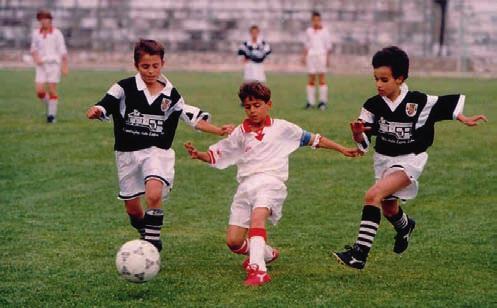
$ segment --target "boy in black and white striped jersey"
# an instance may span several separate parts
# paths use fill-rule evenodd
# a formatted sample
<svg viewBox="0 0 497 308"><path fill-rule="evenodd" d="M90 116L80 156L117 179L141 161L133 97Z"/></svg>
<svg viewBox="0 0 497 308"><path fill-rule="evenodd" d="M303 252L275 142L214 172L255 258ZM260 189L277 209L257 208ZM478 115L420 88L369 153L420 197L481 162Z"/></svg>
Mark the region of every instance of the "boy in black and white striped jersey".
<svg viewBox="0 0 497 308"><path fill-rule="evenodd" d="M366 101L356 122L351 123L353 137L362 151L367 152L371 137L376 135L374 166L376 182L365 194L363 212L357 239L353 247L347 246L345 251L332 253L339 262L353 268L360 269L364 267L381 219L381 210L397 231L394 246L394 252L400 254L407 249L410 236L415 226L415 221L407 216L399 205L398 199L404 200L416 198L418 188L418 178L422 173L428 157L426 151L433 143L435 122L454 119L468 126L476 126L480 120L486 121L486 117L482 115L467 117L462 114L466 96L460 95L433 96L414 91L409 91L405 81L408 77L409 59L406 53L398 47L393 46L377 51L372 60L378 94Z"/></svg>
<svg viewBox="0 0 497 308"><path fill-rule="evenodd" d="M271 52L270 45L266 41L261 38L260 33L260 28L256 25L252 25L249 30L250 34L249 40L243 42L238 51L238 55L243 56L244 68L244 81L255 81L266 82L266 77L263 63L266 58Z"/></svg>
<svg viewBox="0 0 497 308"><path fill-rule="evenodd" d="M112 116L114 124L115 145L114 145L120 188L118 198L123 200L132 225L140 232L142 238L150 242L160 251L162 247L160 232L163 221L162 199L166 198L173 186L175 154L171 147L179 119L198 130L222 136L229 134L235 126L231 125L218 127L208 122L210 115L196 107L187 104L172 83L160 72L164 65L164 47L154 40L141 40L135 44L134 55L135 66L138 72L135 76L120 81L114 84L97 104L89 108L86 115L90 119L107 119ZM144 194L148 208L144 213L139 199Z"/></svg>

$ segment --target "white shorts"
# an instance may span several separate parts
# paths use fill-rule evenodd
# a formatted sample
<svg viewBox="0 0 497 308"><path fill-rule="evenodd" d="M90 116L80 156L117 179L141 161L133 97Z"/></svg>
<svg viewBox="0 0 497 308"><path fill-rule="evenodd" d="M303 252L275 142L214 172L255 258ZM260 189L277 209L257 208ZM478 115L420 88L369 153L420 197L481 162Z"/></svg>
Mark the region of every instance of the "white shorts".
<svg viewBox="0 0 497 308"><path fill-rule="evenodd" d="M326 54L315 54L317 55L308 54L306 59L307 69L309 74L311 74L326 73L327 69L326 62Z"/></svg>
<svg viewBox="0 0 497 308"><path fill-rule="evenodd" d="M35 72L36 70L35 82L38 83L58 83L60 82L61 70L61 65L58 63L45 63L41 65L36 65Z"/></svg>
<svg viewBox="0 0 497 308"><path fill-rule="evenodd" d="M122 200L130 200L145 194L145 184L148 180L153 179L161 181L164 185L162 195L164 200L172 188L174 177L175 152L171 149L166 150L155 147L129 152L115 151L119 183L119 193L118 198Z"/></svg>
<svg viewBox="0 0 497 308"><path fill-rule="evenodd" d="M264 67L262 63L257 63L250 61L249 61L245 63L244 74L244 80L247 81L256 81L265 82L266 80L265 72L264 71Z"/></svg>
<svg viewBox="0 0 497 308"><path fill-rule="evenodd" d="M235 193L231 207L231 212L229 220L229 224L239 226L245 228L250 228L252 210L259 207L268 208L271 212L269 219L273 225L277 224L282 215L282 207L287 195L287 189L285 183L276 177L263 174L255 174L243 180L238 187L237 192Z"/></svg>
<svg viewBox="0 0 497 308"><path fill-rule="evenodd" d="M429 155L425 152L418 154L410 154L393 157L387 156L377 153L374 156L374 168L376 181L396 171L404 171L411 181L410 185L392 194L393 196L403 200L413 199L416 197L418 190L418 179L423 171Z"/></svg>

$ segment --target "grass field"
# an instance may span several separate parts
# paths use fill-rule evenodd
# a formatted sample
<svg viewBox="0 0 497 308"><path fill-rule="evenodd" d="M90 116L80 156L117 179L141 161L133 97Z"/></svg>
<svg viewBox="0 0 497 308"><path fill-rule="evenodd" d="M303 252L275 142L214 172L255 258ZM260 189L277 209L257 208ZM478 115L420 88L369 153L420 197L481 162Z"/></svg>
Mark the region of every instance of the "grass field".
<svg viewBox="0 0 497 308"><path fill-rule="evenodd" d="M219 171L189 159L181 144L190 139L203 149L219 138L198 133L181 123L174 146L177 158L175 188L167 205L161 271L156 279L143 285L130 284L118 278L113 259L119 246L137 235L129 225L121 203L116 199L117 181L113 152L112 123L85 120L85 109L99 99L113 82L132 74L128 72L101 72L73 71L60 86L61 104L57 124L48 126L44 121L44 109L34 96L31 71L0 71L0 210L0 306L46 307L69 306L283 306L497 306L497 124L497 80L410 78L409 87L433 94L464 92L467 96L465 114L486 113L491 121L473 129L449 121L438 124L435 145L429 150L430 158L424 173L418 198L403 207L418 222L409 250L400 258L392 252L394 230L384 219L365 271L357 272L340 267L328 253L355 241L364 192L372 182L372 154L356 160L344 158L333 152L302 149L293 154L290 164L289 194L280 225L269 228L269 241L283 252L281 257L270 269L273 281L264 287L254 289L243 286L244 273L240 265L243 258L230 254L223 242L230 202L236 188L235 168ZM290 120L311 131L317 131L342 143L352 145L347 123L356 117L363 101L375 93L371 77L331 76L330 81L331 109L325 112L303 110L305 75L269 74L269 84L273 91L273 116ZM244 115L235 97L241 74L171 72L168 76L190 104L199 106L213 114L215 123L240 122Z"/></svg>

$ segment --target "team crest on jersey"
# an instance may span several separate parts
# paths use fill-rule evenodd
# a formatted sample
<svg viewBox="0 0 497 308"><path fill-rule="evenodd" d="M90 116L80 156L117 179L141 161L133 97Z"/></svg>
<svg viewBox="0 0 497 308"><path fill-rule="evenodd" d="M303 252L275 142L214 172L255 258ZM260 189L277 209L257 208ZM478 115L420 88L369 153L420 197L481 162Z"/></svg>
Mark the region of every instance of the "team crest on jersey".
<svg viewBox="0 0 497 308"><path fill-rule="evenodd" d="M410 117L412 117L416 115L418 104L414 103L407 103L406 106L406 114Z"/></svg>
<svg viewBox="0 0 497 308"><path fill-rule="evenodd" d="M168 110L171 104L171 100L167 99L168 98L163 98L161 105L161 110L164 112Z"/></svg>

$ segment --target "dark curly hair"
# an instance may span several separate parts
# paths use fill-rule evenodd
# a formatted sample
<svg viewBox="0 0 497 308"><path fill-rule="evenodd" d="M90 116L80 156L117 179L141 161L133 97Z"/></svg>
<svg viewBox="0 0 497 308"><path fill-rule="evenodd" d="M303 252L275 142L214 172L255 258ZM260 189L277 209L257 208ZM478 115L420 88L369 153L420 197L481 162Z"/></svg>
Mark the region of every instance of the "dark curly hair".
<svg viewBox="0 0 497 308"><path fill-rule="evenodd" d="M250 82L246 82L241 85L238 94L238 96L243 104L246 98L253 99L262 100L267 103L271 97L271 92L269 88L263 83L256 81L252 81Z"/></svg>
<svg viewBox="0 0 497 308"><path fill-rule="evenodd" d="M391 67L393 77L396 78L403 76L404 80L408 79L409 67L409 60L408 56L405 51L396 46L391 46L382 49L375 54L372 59L372 65L375 69L382 66Z"/></svg>

